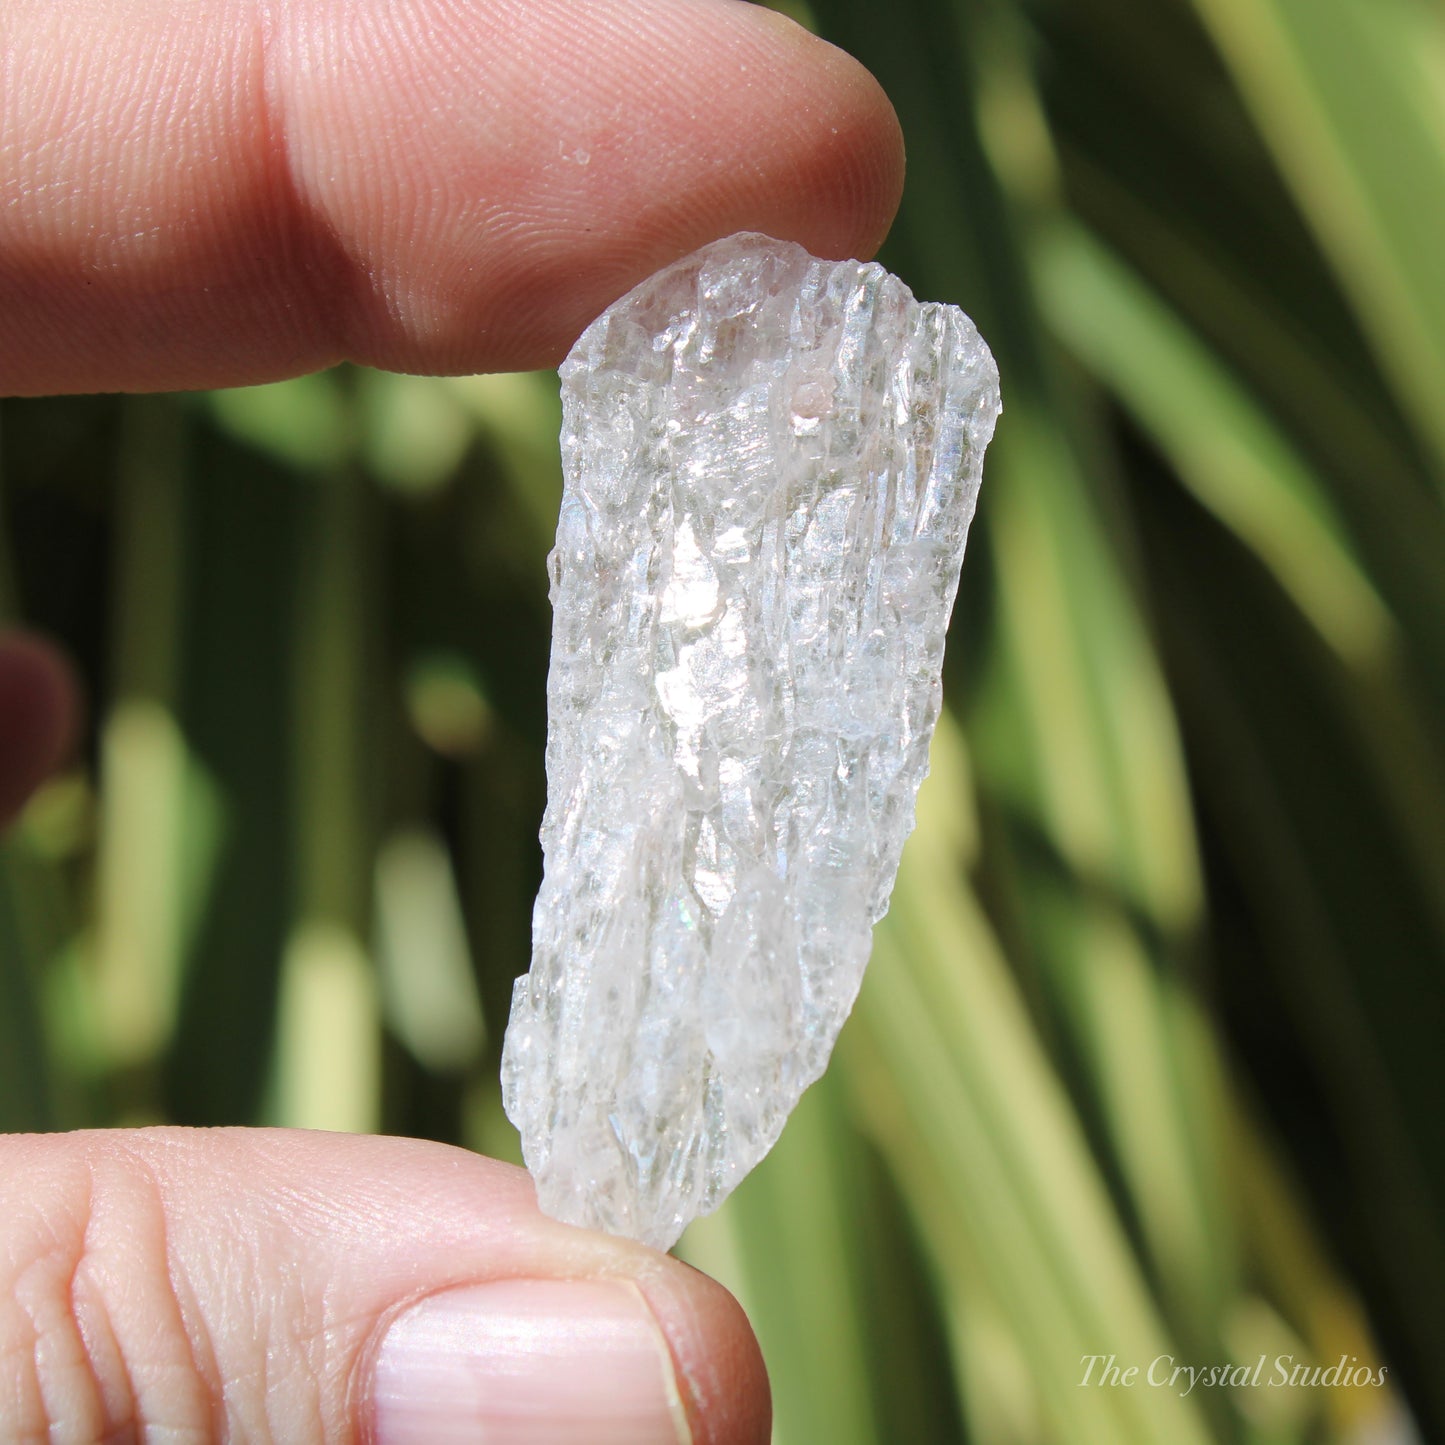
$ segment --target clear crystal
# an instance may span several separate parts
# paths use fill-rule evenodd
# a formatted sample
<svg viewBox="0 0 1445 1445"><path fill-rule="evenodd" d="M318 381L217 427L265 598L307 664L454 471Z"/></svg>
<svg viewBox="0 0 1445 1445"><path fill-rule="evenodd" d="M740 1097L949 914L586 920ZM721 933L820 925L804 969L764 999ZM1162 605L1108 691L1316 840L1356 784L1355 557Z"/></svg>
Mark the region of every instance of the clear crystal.
<svg viewBox="0 0 1445 1445"><path fill-rule="evenodd" d="M549 684L548 802L542 830L546 874L534 910L532 972L517 981L503 1059L503 1095L545 1210L556 1217L670 1247L690 1220L715 1208L772 1146L803 1090L822 1073L861 983L875 921L886 911L940 705L944 642L984 456L1000 407L995 364L972 323L957 307L921 303L880 265L816 260L796 245L745 233L716 243L663 270L614 304L583 334L562 367L565 490L550 567L554 626Z"/></svg>

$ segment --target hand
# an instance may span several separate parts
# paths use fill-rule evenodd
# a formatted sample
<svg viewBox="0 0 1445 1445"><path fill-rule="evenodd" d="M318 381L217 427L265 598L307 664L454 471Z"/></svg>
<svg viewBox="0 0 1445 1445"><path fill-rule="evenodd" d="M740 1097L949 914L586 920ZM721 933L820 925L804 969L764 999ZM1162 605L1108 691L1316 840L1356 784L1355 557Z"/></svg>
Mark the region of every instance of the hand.
<svg viewBox="0 0 1445 1445"><path fill-rule="evenodd" d="M903 175L900 135L888 100L858 64L775 14L736 0L198 0L179 6L148 0L8 0L0 9L0 394L193 388L266 381L348 360L399 370L458 372L552 366L603 306L664 263L733 230L752 228L799 241L821 255L872 254L894 214Z"/></svg>
<svg viewBox="0 0 1445 1445"><path fill-rule="evenodd" d="M896 206L903 164L896 120L876 84L849 59L769 12L730 0L201 0L9 0L0 10L0 392L189 388L270 380L348 359L401 370L460 371L551 365L602 306L657 267L714 237L747 227L794 239L825 255L872 254ZM745 1317L723 1289L665 1255L542 1218L523 1172L439 1144L281 1132L158 1130L0 1139L0 1439L151 1439L610 1442L763 1442L770 1432L767 1378ZM65 669L39 643L0 641L0 818L57 760L76 709Z"/></svg>

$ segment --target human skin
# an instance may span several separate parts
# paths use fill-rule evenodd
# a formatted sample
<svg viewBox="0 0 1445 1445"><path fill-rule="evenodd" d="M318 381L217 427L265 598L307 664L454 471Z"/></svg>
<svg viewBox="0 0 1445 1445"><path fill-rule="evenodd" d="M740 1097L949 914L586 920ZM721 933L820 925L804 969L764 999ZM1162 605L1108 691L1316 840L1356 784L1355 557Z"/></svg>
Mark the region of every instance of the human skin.
<svg viewBox="0 0 1445 1445"><path fill-rule="evenodd" d="M730 0L95 0L7 0L0 8L0 394L237 386L347 361L425 373L554 366L586 322L643 276L710 239L744 228L772 233L830 257L872 255L896 210L903 170L898 123L876 83L852 60L772 13ZM692 1439L700 1445L768 1440L770 1407L763 1361L742 1311L722 1288L666 1255L541 1217L524 1172L435 1143L274 1131L164 1129L0 1138L0 1440L572 1441ZM0 639L0 820L60 762L77 723L77 689L64 663L44 641L14 633Z"/></svg>

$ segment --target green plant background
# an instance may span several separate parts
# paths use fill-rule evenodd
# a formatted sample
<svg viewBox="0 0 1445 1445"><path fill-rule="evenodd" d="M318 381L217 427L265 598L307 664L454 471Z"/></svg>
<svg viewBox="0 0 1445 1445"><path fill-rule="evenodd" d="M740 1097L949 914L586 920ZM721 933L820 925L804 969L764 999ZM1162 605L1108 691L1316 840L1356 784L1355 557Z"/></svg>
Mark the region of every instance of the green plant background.
<svg viewBox="0 0 1445 1445"><path fill-rule="evenodd" d="M821 0L799 16L867 62L894 98L909 140L909 190L884 258L923 296L963 303L997 351L1006 400L955 618L933 774L863 994L828 1076L808 1095L772 1157L681 1250L736 1289L762 1337L775 1385L778 1442L1282 1442L1445 1437L1445 506L1445 6L1425 0ZM200 396L7 402L0 409L0 606L68 643L92 695L86 748L0 846L0 1129L254 1121L430 1135L515 1159L496 1079L510 980L527 965L530 902L538 879L548 621L544 565L559 492L556 379L537 375L428 380L343 370L282 385ZM1271 1362L1387 1364L1384 1388L1082 1388L1083 1357L1114 1354L1121 1364Z"/></svg>

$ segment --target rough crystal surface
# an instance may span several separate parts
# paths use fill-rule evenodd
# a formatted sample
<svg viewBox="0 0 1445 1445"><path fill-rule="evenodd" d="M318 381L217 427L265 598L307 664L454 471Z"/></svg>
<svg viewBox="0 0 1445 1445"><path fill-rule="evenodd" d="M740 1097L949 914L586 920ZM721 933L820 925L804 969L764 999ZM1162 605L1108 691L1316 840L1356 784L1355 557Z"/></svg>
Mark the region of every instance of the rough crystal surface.
<svg viewBox="0 0 1445 1445"><path fill-rule="evenodd" d="M504 1098L547 1213L668 1248L694 1216L714 1209L773 1144L803 1090L821 1074L861 983L875 921L886 911L938 713L944 640L987 445L999 410L996 366L971 321L955 307L921 303L879 265L816 260L798 246L746 233L718 242L663 270L613 305L584 333L562 367L564 494L550 571L553 609L543 882L534 911L532 972L517 981L503 1059Z"/></svg>

